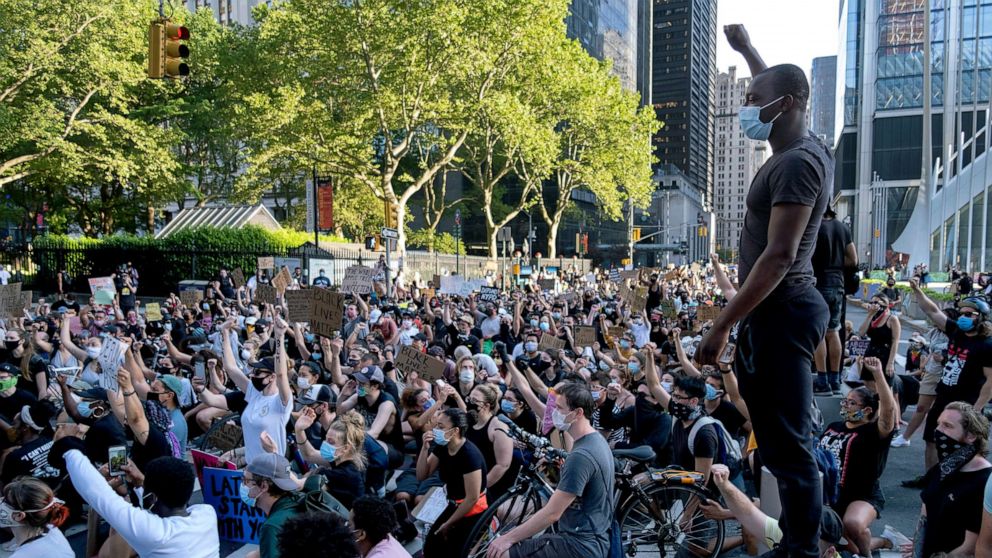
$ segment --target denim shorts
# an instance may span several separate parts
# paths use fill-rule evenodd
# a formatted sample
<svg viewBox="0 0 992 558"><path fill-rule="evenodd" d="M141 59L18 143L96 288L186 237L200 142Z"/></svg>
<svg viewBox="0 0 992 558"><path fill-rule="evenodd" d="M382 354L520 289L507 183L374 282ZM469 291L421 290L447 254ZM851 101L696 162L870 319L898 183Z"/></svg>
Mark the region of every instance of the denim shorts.
<svg viewBox="0 0 992 558"><path fill-rule="evenodd" d="M838 331L841 327L841 315L844 298L844 292L843 287L825 287L817 289L823 298L827 305L829 310L829 318L827 328L830 331Z"/></svg>

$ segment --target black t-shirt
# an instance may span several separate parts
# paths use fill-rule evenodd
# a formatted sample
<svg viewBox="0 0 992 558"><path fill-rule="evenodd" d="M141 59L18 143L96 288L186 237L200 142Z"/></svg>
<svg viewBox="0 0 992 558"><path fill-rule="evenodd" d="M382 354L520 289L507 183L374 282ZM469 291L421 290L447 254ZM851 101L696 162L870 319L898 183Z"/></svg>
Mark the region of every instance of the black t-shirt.
<svg viewBox="0 0 992 558"><path fill-rule="evenodd" d="M792 265L777 290L811 285L815 282L811 260L822 216L832 195L834 166L833 156L820 140L811 134L796 140L784 149L777 152L760 168L752 181L746 200L747 210L740 239L740 257L739 276L741 285L745 282L755 263L768 245L768 232L773 205L796 204L811 207L812 212L802 237L798 251Z"/></svg>
<svg viewBox="0 0 992 558"><path fill-rule="evenodd" d="M538 435L538 423L537 418L531 409L525 407L517 418L511 418L512 422L525 431L534 435Z"/></svg>
<svg viewBox="0 0 992 558"><path fill-rule="evenodd" d="M37 478L45 482L51 487L55 487L59 483L60 477L59 470L49 465L48 460L48 455L53 443L50 437L41 436L33 441L23 444L6 456L0 478L4 484L8 484L15 478L22 475Z"/></svg>
<svg viewBox="0 0 992 558"><path fill-rule="evenodd" d="M134 308L136 303L135 288L124 286L119 288L120 298L120 307L123 309Z"/></svg>
<svg viewBox="0 0 992 558"><path fill-rule="evenodd" d="M927 519L924 543L923 556L930 556L938 552L950 552L963 543L966 530L977 534L981 530L984 490L992 468L969 472L957 472L947 477L942 483L939 479L939 465L929 470L925 478L926 485L921 494L921 498L926 507Z"/></svg>
<svg viewBox="0 0 992 558"><path fill-rule="evenodd" d="M8 397L0 396L0 416L7 422L12 424L15 416L20 413L23 407L37 401L37 397L32 393L16 387L14 392Z"/></svg>
<svg viewBox="0 0 992 558"><path fill-rule="evenodd" d="M839 480L839 490L838 513L843 514L847 505L856 500L870 500L875 486L882 473L884 462L892 435L881 438L877 423L873 422L854 428L847 427L845 422L839 421L828 425L820 439L819 447L832 454L838 466Z"/></svg>
<svg viewBox="0 0 992 558"><path fill-rule="evenodd" d="M633 447L644 445L650 445L655 450L657 463L667 465L671 460L671 449L669 445L672 429L672 417L658 404L651 403L643 394L638 393L635 398L635 404L616 411L616 400L609 399L605 402L600 413L600 423L603 427L613 429L625 427L630 429L629 445Z"/></svg>
<svg viewBox="0 0 992 558"><path fill-rule="evenodd" d="M937 394L945 401L963 401L974 404L985 381L984 367L992 366L992 338L969 336L960 331L956 323L948 320L945 331L949 339L948 354L940 382L937 387Z"/></svg>
<svg viewBox="0 0 992 558"><path fill-rule="evenodd" d="M835 219L822 219L817 235L817 242L812 258L814 273L817 280L817 287L823 288L830 287L844 287L843 267L846 248L852 241L852 236L850 231L844 223Z"/></svg>
<svg viewBox="0 0 992 558"><path fill-rule="evenodd" d="M720 404L709 416L720 421L731 436L738 437L743 436L742 428L747 420L730 401L723 400Z"/></svg>
<svg viewBox="0 0 992 558"><path fill-rule="evenodd" d="M127 439L123 426L113 413L108 414L89 425L85 440L85 454L93 463L106 463L109 456L109 447L126 445Z"/></svg>
<svg viewBox="0 0 992 558"><path fill-rule="evenodd" d="M477 336L470 334L466 336L459 333L458 329L453 324L446 327L449 341L447 349L447 354L452 357L456 348L460 346L465 346L474 354L481 352L481 342Z"/></svg>
<svg viewBox="0 0 992 558"><path fill-rule="evenodd" d="M394 409L394 416L387 422L386 426L379 435L378 439L389 444L401 452L404 445L401 422L399 417L400 409L394 397L385 391L380 391L379 397L370 405L364 397L358 397L355 409L365 418L366 427L370 428L374 423L380 407L384 402L389 401L393 403Z"/></svg>
<svg viewBox="0 0 992 558"><path fill-rule="evenodd" d="M131 452L131 458L138 469L143 471L148 462L159 457L167 457L172 456L172 447L165 434L153 425L149 424L149 433L144 445L136 442L132 445Z"/></svg>
<svg viewBox="0 0 992 558"><path fill-rule="evenodd" d="M487 487L486 478L488 473L482 453L471 441L466 440L461 448L454 455L450 455L447 446L435 445L431 451L439 460L438 472L440 478L447 488L447 495L449 500L463 500L465 496L465 490L464 475L481 469L481 491L485 492Z"/></svg>
<svg viewBox="0 0 992 558"><path fill-rule="evenodd" d="M353 462L347 461L339 465L333 464L329 467L320 468L319 472L327 479L326 490L348 509L352 508L354 501L365 494L365 475Z"/></svg>
<svg viewBox="0 0 992 558"><path fill-rule="evenodd" d="M689 448L689 435L694 423L687 427L679 420L674 420L671 438L673 462L686 470L691 471L695 470L695 458L713 458L714 463L718 463L719 443L718 435L714 425L708 424L699 428L693 443L693 452Z"/></svg>
<svg viewBox="0 0 992 558"><path fill-rule="evenodd" d="M57 311L62 308L66 308L75 311L78 315L81 308L78 302L69 303L64 300L59 300L52 304L52 311Z"/></svg>

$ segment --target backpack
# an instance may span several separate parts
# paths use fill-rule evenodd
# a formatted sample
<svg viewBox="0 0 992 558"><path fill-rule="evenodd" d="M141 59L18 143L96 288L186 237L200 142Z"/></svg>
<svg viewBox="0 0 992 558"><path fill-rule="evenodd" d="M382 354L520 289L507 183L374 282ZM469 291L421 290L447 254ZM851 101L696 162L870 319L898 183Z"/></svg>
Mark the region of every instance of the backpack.
<svg viewBox="0 0 992 558"><path fill-rule="evenodd" d="M813 453L817 463L818 469L822 472L823 498L825 504L830 505L836 504L839 498L839 484L840 474L838 464L832 453L818 446L816 446Z"/></svg>
<svg viewBox="0 0 992 558"><path fill-rule="evenodd" d="M688 438L688 446L690 451L694 456L694 443L696 436L701 428L708 424L712 424L716 430L718 439L719 450L716 462L727 465L731 469L732 473L736 470L739 471L742 454L739 442L731 436L722 423L718 420L708 416L701 416L693 425L690 430Z"/></svg>
<svg viewBox="0 0 992 558"><path fill-rule="evenodd" d="M325 481L323 475L311 475L305 482L303 490L297 497L297 512L303 514L310 512L321 512L334 514L347 521L350 516L349 510L328 492L324 488Z"/></svg>

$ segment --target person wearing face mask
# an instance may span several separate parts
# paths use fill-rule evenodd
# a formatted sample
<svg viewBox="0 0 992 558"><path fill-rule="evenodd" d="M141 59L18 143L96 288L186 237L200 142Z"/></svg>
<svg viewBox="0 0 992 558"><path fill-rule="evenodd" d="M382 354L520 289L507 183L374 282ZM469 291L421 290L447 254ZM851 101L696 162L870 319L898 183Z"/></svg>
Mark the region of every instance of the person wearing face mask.
<svg viewBox="0 0 992 558"><path fill-rule="evenodd" d="M403 547L392 535L398 524L397 517L392 505L380 498L368 497L363 497L356 500L350 514L350 522L360 554L363 558L410 558L410 554Z"/></svg>
<svg viewBox="0 0 992 558"><path fill-rule="evenodd" d="M872 300L868 307L866 318L859 331L859 336L867 336L870 342L864 356L878 358L882 363L887 383L891 386L895 375L895 360L898 350L898 344L901 333L901 326L899 318L892 313L890 299L878 293ZM861 380L869 384L869 388L876 389L871 383L874 379L870 372L862 371Z"/></svg>
<svg viewBox="0 0 992 558"><path fill-rule="evenodd" d="M0 479L5 485L20 476L30 476L42 480L54 489L60 482L59 470L50 466L47 457L53 442L52 438L54 434L50 425L51 421L56 416L56 410L52 404L47 401L37 401L29 405L25 405L15 417L12 426L17 446L4 457L2 470L0 470Z"/></svg>
<svg viewBox="0 0 992 558"><path fill-rule="evenodd" d="M501 412L519 427L527 432L535 435L539 434L537 417L534 412L526 403L523 393L517 387L510 387L503 396L500 402L500 408Z"/></svg>
<svg viewBox="0 0 992 558"><path fill-rule="evenodd" d="M288 460L280 454L264 453L255 457L247 464L239 491L240 499L248 506L259 509L266 514L265 521L259 529L259 549L249 554L249 558L277 558L281 556L277 542L283 526L286 522L300 513L295 492L301 488L300 482L292 476Z"/></svg>
<svg viewBox="0 0 992 558"><path fill-rule="evenodd" d="M725 378L717 371L708 371L702 375L706 383L706 394L704 398L704 410L707 415L721 422L729 433L735 438L746 437L750 432L750 427L748 419L737 406L726 397L728 392L725 388ZM746 409L742 404L741 408Z"/></svg>
<svg viewBox="0 0 992 558"><path fill-rule="evenodd" d="M633 346L639 349L650 341L651 328L648 323L646 312L642 311L641 313L632 315L628 321L627 326L633 341Z"/></svg>
<svg viewBox="0 0 992 558"><path fill-rule="evenodd" d="M326 401L330 404L336 403L336 395L329 385L320 384L320 375L317 369L319 365L312 362L303 362L298 369L296 380L297 398L299 401L308 400L321 400Z"/></svg>
<svg viewBox="0 0 992 558"><path fill-rule="evenodd" d="M0 363L0 428L6 431L10 429L10 424L25 405L29 405L37 401L37 397L32 393L17 387L20 370L11 363ZM8 443L4 437L0 437L0 447L4 447Z"/></svg>
<svg viewBox="0 0 992 558"><path fill-rule="evenodd" d="M326 275L325 269L320 269L317 277L313 279L312 284L314 287L329 288L331 285L330 279Z"/></svg>
<svg viewBox="0 0 992 558"><path fill-rule="evenodd" d="M106 389L97 387L74 392L68 385L67 377L58 376L65 411L74 422L88 427L85 440L85 453L92 462L102 462L107 458L109 447L126 445L127 439L122 420L124 413L123 406L119 407L120 417L113 411Z"/></svg>
<svg viewBox="0 0 992 558"><path fill-rule="evenodd" d="M62 501L57 498L49 486L37 479L26 477L21 477L4 486L3 499L0 503L0 527L11 528L16 546L10 558L73 558L75 554L59 527L65 522L69 514Z"/></svg>
<svg viewBox="0 0 992 558"><path fill-rule="evenodd" d="M592 426L589 419L593 411L593 401L589 389L580 383L567 382L558 389L552 419L559 431L569 433L575 442L561 470L561 477L547 504L523 523L492 541L487 552L487 558L547 558L567 556L579 558L594 558L608 555L610 546L609 532L613 517L614 460L607 442ZM558 527L558 533L538 535L556 522Z"/></svg>
<svg viewBox="0 0 992 558"><path fill-rule="evenodd" d="M355 408L364 418L368 435L388 445L390 464L396 464L396 461L402 462L402 451L404 443L398 404L395 398L384 390L384 372L377 366L371 365L363 368L355 374L353 380L349 381L342 390L337 409L338 413L343 414Z"/></svg>
<svg viewBox="0 0 992 558"><path fill-rule="evenodd" d="M604 412L601 417L601 423L604 427L627 431L625 439L618 441L612 446L616 449L635 448L648 444L655 452L655 464L667 464L671 462L671 445L672 417L658 401L650 389L650 383L639 385L635 394L630 394L626 386L630 386L630 375L620 370L611 370L609 380L605 392L606 401L604 407L609 412ZM653 358L648 356L651 350L650 345L645 350L645 369L649 374L655 370Z"/></svg>
<svg viewBox="0 0 992 558"><path fill-rule="evenodd" d="M305 461L321 466L318 472L326 478L326 490L344 506L350 509L357 498L365 494L365 477L366 463L363 451L365 432L364 419L357 413L352 411L339 416L327 430L326 437L316 449L310 442L306 432L315 418L312 413L303 413L295 424L296 439L301 442L299 446Z"/></svg>
<svg viewBox="0 0 992 558"><path fill-rule="evenodd" d="M504 494L516 480L520 464L513 459L513 444L508 432L508 427L502 422L496 419L496 413L499 397L499 390L492 385L482 384L474 388L466 401L466 407L470 425L465 435L481 452L485 460L487 471L487 498L494 501Z"/></svg>
<svg viewBox="0 0 992 558"><path fill-rule="evenodd" d="M931 300L920 289L917 281L913 280L911 284L918 304L936 328L944 332L948 338L947 356L940 381L937 385L935 399L926 419L923 436L927 444L926 450L928 462L936 463L936 447L934 437L937 421L945 407L951 402L962 401L971 404L977 409L983 409L992 399L992 326L989 322L990 309L988 303L979 298L966 298L957 304L958 316L954 322Z"/></svg>
<svg viewBox="0 0 992 558"><path fill-rule="evenodd" d="M442 318L446 328L448 343L447 350L449 355L453 355L456 347L463 346L467 347L472 355L481 351L481 342L472 332L474 325L474 319L468 314L461 314L454 323L450 316L453 311L453 303L449 302L443 309Z"/></svg>
<svg viewBox="0 0 992 558"><path fill-rule="evenodd" d="M457 361L456 368L458 372L456 390L459 399L456 403L461 406L461 402L468 398L470 393L477 383L477 368L475 363L471 356L464 356Z"/></svg>
<svg viewBox="0 0 992 558"><path fill-rule="evenodd" d="M938 464L927 472L925 486L921 494L923 504L912 551L915 556L932 556L937 553L945 553L949 556L968 556L976 553L978 536L982 526L982 511L984 490L992 471L992 464L985 458L989 445L989 421L975 408L965 402L951 402L940 414L934 436L938 451Z"/></svg>
<svg viewBox="0 0 992 558"><path fill-rule="evenodd" d="M188 437L188 429L185 418L179 403L179 397L183 390L183 386L179 378L169 375L164 375L150 384L150 389L146 394L146 401L156 402L168 412L172 422L171 431L175 436L180 446L181 453L185 454Z"/></svg>
<svg viewBox="0 0 992 558"><path fill-rule="evenodd" d="M865 387L852 390L841 402L841 421L827 425L819 442L820 448L833 455L839 469L839 492L837 502L831 506L843 519L846 537L862 556L870 556L873 549L870 525L880 516L885 500L879 482L886 463L890 440L896 427L897 407L891 390L882 379L883 372L880 360L874 357L864 357L862 363L876 378L876 385L880 390L877 395Z"/></svg>

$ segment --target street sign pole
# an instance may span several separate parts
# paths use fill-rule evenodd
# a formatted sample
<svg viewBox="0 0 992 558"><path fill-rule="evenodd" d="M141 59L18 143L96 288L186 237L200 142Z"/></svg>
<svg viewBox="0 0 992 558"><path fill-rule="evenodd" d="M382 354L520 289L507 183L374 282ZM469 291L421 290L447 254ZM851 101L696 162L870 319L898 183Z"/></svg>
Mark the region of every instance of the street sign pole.
<svg viewBox="0 0 992 558"><path fill-rule="evenodd" d="M398 237L398 230L386 227L381 229L380 233L385 245L385 257L386 265L385 276L387 292L387 298L391 298L393 293L393 286L391 280L391 253L394 248L394 243Z"/></svg>
<svg viewBox="0 0 992 558"><path fill-rule="evenodd" d="M455 224L456 246L456 268L455 273L460 275L460 252L461 230L461 224L460 209L456 209L455 216Z"/></svg>

